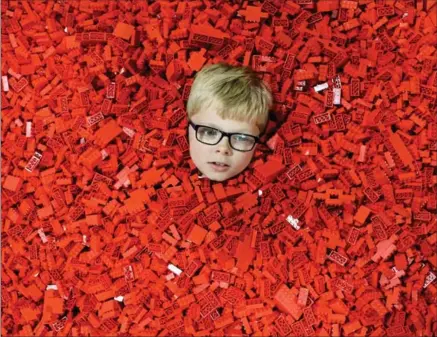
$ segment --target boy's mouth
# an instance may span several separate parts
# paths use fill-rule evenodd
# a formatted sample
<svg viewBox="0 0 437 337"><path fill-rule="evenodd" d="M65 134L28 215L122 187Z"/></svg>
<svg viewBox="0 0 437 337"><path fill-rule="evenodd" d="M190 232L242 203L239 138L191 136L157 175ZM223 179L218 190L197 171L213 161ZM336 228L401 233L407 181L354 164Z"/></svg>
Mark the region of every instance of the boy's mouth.
<svg viewBox="0 0 437 337"><path fill-rule="evenodd" d="M219 172L223 172L229 169L230 166L224 163L218 162L208 162L208 163L212 168L215 171Z"/></svg>
<svg viewBox="0 0 437 337"><path fill-rule="evenodd" d="M210 162L208 163L212 164L225 167L229 167L229 165L224 163L218 162Z"/></svg>

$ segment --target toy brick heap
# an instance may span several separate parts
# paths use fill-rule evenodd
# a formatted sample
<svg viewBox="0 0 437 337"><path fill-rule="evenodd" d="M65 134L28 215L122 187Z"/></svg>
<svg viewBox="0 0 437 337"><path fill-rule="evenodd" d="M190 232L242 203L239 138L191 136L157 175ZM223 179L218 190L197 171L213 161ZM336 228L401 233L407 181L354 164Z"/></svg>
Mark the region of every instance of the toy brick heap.
<svg viewBox="0 0 437 337"><path fill-rule="evenodd" d="M1 2L2 20L1 102L2 106L2 299L2 335L27 336L287 336L432 336L437 330L436 182L437 150L436 1L416 0L308 0L245 2L233 5L227 1L143 1L83 0L7 1ZM266 136L247 171L223 184L200 178L188 154L186 104L193 77L204 65L221 61L250 66L271 86L275 100Z"/></svg>

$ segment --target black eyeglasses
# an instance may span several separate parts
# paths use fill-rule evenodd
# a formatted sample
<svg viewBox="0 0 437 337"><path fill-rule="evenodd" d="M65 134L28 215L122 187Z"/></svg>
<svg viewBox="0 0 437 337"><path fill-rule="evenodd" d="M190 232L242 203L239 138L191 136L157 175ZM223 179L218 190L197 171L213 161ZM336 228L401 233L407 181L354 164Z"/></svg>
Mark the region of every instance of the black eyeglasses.
<svg viewBox="0 0 437 337"><path fill-rule="evenodd" d="M251 135L240 133L229 133L207 126L202 125L198 125L189 120L189 124L192 126L196 133L196 139L200 142L209 145L216 145L221 141L224 136L228 137L231 148L237 151L246 152L250 151L254 148L255 144L259 142L259 137Z"/></svg>

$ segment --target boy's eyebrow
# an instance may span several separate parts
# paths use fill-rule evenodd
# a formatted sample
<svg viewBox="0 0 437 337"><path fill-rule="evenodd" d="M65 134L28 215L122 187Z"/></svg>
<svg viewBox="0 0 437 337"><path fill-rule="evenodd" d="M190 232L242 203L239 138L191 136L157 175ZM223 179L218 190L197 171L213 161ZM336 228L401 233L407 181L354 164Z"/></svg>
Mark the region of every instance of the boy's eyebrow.
<svg viewBox="0 0 437 337"><path fill-rule="evenodd" d="M209 126L215 128L219 130L224 131L222 128L215 124L210 122L207 122L203 123L198 123L201 125ZM240 133L251 134L248 129L244 128L242 129L238 129L237 131L233 131L233 133Z"/></svg>

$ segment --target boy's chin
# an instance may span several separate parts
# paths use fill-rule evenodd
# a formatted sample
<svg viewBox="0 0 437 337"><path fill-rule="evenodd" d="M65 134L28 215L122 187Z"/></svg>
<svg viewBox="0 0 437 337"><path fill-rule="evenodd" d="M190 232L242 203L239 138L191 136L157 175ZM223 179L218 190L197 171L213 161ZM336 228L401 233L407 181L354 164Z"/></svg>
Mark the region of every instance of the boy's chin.
<svg viewBox="0 0 437 337"><path fill-rule="evenodd" d="M200 173L199 178L207 178L212 181L222 182L227 180L236 175L229 172L212 172L205 170L202 172L200 169L199 172Z"/></svg>
<svg viewBox="0 0 437 337"><path fill-rule="evenodd" d="M214 174L206 174L202 175L202 178L207 178L212 181L221 182L228 180L232 176L222 174L218 174L216 173Z"/></svg>

